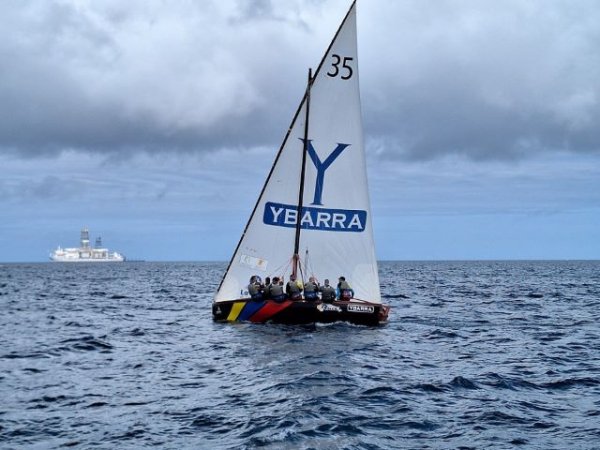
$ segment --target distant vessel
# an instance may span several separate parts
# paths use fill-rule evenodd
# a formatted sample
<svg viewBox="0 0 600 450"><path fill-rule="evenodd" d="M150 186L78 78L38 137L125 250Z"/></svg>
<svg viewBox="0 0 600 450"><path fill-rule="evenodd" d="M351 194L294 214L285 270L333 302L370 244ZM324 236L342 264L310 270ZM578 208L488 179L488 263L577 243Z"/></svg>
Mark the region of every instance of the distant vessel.
<svg viewBox="0 0 600 450"><path fill-rule="evenodd" d="M110 252L107 248L103 248L101 237L97 237L94 247L90 247L89 231L86 227L81 230L80 247L76 248L62 248L59 246L55 251L50 254L50 260L57 262L121 262L125 261L125 256L117 252Z"/></svg>

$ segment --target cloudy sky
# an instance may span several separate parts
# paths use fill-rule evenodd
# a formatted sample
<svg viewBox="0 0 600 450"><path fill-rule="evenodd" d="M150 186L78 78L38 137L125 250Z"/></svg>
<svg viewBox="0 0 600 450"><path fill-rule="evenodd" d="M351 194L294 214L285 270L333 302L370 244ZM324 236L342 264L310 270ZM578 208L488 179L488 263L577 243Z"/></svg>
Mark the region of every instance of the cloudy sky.
<svg viewBox="0 0 600 450"><path fill-rule="evenodd" d="M43 261L57 245L76 246L83 225L129 257L150 260L224 260L229 259L304 90L307 66L316 67L351 0L202 0L156 1L26 0L0 2L3 33L0 51L0 261ZM358 0L360 76L371 195L379 259L600 259L600 4L595 0L435 0Z"/></svg>

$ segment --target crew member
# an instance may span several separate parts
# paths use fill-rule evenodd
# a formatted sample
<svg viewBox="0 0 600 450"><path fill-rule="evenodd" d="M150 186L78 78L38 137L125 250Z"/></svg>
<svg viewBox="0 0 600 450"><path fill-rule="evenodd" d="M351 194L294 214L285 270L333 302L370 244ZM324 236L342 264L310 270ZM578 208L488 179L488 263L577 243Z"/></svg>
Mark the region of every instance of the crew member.
<svg viewBox="0 0 600 450"><path fill-rule="evenodd" d="M354 291L346 280L344 276L340 276L338 280L337 291L336 291L338 299L345 300L350 300L354 295Z"/></svg>
<svg viewBox="0 0 600 450"><path fill-rule="evenodd" d="M257 300L262 300L263 296L261 288L260 278L258 276L254 275L250 277L250 283L248 286L248 291L252 300L259 301Z"/></svg>
<svg viewBox="0 0 600 450"><path fill-rule="evenodd" d="M296 277L295 275L291 275L289 280L287 284L286 285L286 293L290 299L295 300L299 300L301 299L301 295L302 289L300 284L296 281Z"/></svg>
<svg viewBox="0 0 600 450"><path fill-rule="evenodd" d="M269 287L269 295L271 299L277 302L282 302L285 298L283 287L280 281L279 277L273 277L272 282Z"/></svg>
<svg viewBox="0 0 600 450"><path fill-rule="evenodd" d="M263 285L261 285L263 295L263 299L265 299L265 300L270 298L270 291L269 293L271 281L270 277L266 277Z"/></svg>
<svg viewBox="0 0 600 450"><path fill-rule="evenodd" d="M310 278L309 276L309 280L304 286L304 296L305 300L310 301L314 301L318 299L318 296L319 286L314 277L312 275Z"/></svg>
<svg viewBox="0 0 600 450"><path fill-rule="evenodd" d="M336 292L334 288L329 284L329 279L325 279L324 284L320 289L322 301L325 303L332 303L335 301L336 297Z"/></svg>

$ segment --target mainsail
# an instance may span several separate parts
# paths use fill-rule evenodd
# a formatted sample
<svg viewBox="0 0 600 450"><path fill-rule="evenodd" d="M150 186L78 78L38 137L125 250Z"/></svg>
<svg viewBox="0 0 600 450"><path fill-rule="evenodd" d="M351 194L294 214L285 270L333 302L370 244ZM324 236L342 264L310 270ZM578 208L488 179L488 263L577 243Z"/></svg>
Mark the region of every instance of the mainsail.
<svg viewBox="0 0 600 450"><path fill-rule="evenodd" d="M289 275L293 262L299 222L299 239L300 275L304 278L315 275L320 281L328 277L334 283L342 274L354 288L354 298L377 303L381 302L377 264L375 256L370 205L368 191L359 88L356 24L356 5L354 1L314 75L309 81L307 91L297 111L215 297L215 303L245 297L245 290L252 275L273 276ZM300 185L304 192L299 196ZM300 210L299 197L303 199ZM303 171L303 153L305 162Z"/></svg>

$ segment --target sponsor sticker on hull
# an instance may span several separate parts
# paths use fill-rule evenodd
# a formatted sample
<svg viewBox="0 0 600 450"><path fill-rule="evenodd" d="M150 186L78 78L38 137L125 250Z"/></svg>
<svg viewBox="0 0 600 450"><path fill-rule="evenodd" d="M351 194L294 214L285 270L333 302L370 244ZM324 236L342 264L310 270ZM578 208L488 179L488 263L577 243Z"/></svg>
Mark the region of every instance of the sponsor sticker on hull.
<svg viewBox="0 0 600 450"><path fill-rule="evenodd" d="M349 304L347 307L347 311L349 312L364 313L373 313L375 309L373 306L367 305L359 305Z"/></svg>
<svg viewBox="0 0 600 450"><path fill-rule="evenodd" d="M342 312L341 308L335 305L322 303L322 304L317 305L317 309L321 312Z"/></svg>

